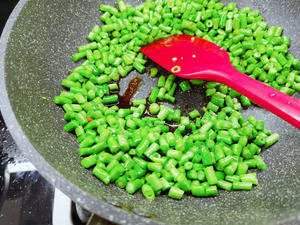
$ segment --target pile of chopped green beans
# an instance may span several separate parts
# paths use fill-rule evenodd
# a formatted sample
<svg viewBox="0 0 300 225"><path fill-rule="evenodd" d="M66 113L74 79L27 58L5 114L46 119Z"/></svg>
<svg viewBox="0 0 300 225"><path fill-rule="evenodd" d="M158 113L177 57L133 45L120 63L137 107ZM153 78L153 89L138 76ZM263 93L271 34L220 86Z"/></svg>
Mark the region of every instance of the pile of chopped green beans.
<svg viewBox="0 0 300 225"><path fill-rule="evenodd" d="M73 55L73 60L86 59L80 66L76 67L70 75L62 81L62 86L68 89L54 98L54 102L61 105L66 112L64 118L68 122L64 127L67 132L75 132L80 144L78 153L82 158L81 165L85 168L92 168L92 174L106 184L112 183L132 194L140 189L146 199L152 200L161 193L168 193L169 197L180 200L185 192L197 196L214 196L218 194L218 189L233 190L251 190L258 182L255 172L248 173L248 169L255 168L266 171L267 167L260 155L261 150L270 146L279 140L279 135L264 128L264 122L257 120L252 116L246 119L239 111L243 107L250 107L251 100L222 84L195 80L185 80L177 85L174 75L162 76L155 67L148 72L151 77L159 76L157 87L154 87L148 99L134 99L130 108L120 108L116 105L118 98L116 92L119 88L116 82L134 69L141 73L145 72L146 59L140 51L140 47L161 38L176 34L185 34L194 35L218 44L228 51L233 65L240 71L281 91L290 95L300 88L300 62L287 52L290 42L289 37L282 37L282 28L269 27L257 11L252 11L248 8L238 9L234 3L230 3L226 6L216 0L174 0L156 1L148 0L135 8L119 0L118 9L109 5L101 5L100 9L103 13L100 18L104 25L94 27L87 37L90 43L78 47L78 53ZM193 85L206 85L206 94L211 100L204 109L203 117L197 109L184 116L179 109L172 109L160 103L164 101L175 102L174 94L178 85L183 92L192 90ZM177 129L172 133L167 123L177 123ZM147 107L152 117L144 114Z"/></svg>

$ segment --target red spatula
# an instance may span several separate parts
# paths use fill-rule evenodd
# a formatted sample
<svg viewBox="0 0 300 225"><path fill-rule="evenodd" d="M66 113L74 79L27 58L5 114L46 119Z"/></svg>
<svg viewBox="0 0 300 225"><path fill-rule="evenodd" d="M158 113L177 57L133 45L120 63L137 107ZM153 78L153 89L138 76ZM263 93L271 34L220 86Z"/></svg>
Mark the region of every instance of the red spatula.
<svg viewBox="0 0 300 225"><path fill-rule="evenodd" d="M300 100L294 98L281 92L245 75L234 68L231 64L229 56L227 52L219 46L206 40L196 37L188 35L176 35L162 39L141 48L141 52L170 72L180 77L188 79L198 79L218 82L227 85L241 94L244 95L262 107L270 111L288 122L299 129L300 129Z"/></svg>

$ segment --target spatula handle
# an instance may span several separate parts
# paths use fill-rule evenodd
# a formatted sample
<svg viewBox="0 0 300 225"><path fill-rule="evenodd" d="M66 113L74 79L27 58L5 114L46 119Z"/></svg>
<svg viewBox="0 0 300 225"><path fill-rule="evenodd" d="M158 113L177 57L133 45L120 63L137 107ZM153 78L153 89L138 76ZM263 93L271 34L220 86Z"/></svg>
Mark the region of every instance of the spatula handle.
<svg viewBox="0 0 300 225"><path fill-rule="evenodd" d="M262 83L240 72L230 65L226 70L223 83L245 96L262 107L273 113L286 121L300 130L300 100L292 97Z"/></svg>

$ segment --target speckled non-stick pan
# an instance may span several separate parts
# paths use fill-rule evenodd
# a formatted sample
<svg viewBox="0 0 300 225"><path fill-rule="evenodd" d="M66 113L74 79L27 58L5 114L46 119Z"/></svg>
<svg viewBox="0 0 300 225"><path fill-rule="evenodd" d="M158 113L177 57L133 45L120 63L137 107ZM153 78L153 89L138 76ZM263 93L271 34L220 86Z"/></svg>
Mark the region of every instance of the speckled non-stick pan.
<svg viewBox="0 0 300 225"><path fill-rule="evenodd" d="M64 131L63 110L54 104L52 100L62 89L59 83L75 66L70 57L76 50L76 46L86 43L85 37L95 23L99 23L99 0L21 0L12 14L2 34L0 48L0 96L1 110L6 123L16 142L44 177L85 208L109 220L122 224L162 223L177 224L294 224L299 223L300 203L300 132L285 122L263 109L256 107L252 107L242 113L247 116L252 114L257 118L265 121L267 128L277 132L282 136L279 142L262 154L270 170L258 173L259 185L249 192L220 192L219 196L214 198L197 198L190 196L186 196L180 201L173 200L164 195L157 197L154 202L145 200L140 192L134 195L130 195L113 185L105 185L91 175L89 171L80 167L80 159L77 153L78 145L74 136ZM284 34L290 36L292 44L290 50L299 60L300 56L300 0L234 0L240 8L248 6L252 9L258 9L270 25L281 26L285 28ZM198 108L206 102L201 88L192 94L178 96L182 107ZM142 76L144 80L137 96L146 96L155 82L146 76ZM137 75L135 71L121 83L123 91L129 79ZM107 4L115 4L116 1L101 1ZM127 0L126 2L136 5L138 1Z"/></svg>

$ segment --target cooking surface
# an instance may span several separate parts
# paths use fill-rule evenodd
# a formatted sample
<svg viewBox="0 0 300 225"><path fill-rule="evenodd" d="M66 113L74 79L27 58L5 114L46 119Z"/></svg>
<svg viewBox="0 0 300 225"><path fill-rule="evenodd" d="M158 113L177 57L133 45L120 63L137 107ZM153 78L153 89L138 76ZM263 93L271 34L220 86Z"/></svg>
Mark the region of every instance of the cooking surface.
<svg viewBox="0 0 300 225"><path fill-rule="evenodd" d="M36 170L32 164L28 162L17 147L7 129L0 112L0 224L11 225L23 225L27 224L34 225L47 225L52 224L52 204L54 187L47 182ZM9 15L18 1L16 0L7 0L5 1L0 1L0 35Z"/></svg>
<svg viewBox="0 0 300 225"><path fill-rule="evenodd" d="M11 35L11 40L8 45L6 67L8 92L15 115L27 137L43 158L34 151L31 146L18 132L18 128L9 115L9 109L3 109L6 120L11 122L9 127L15 130L14 137L20 142L25 143L22 147L26 148L26 156L32 160L36 166L46 178L69 194L74 200L111 220L138 224L141 220L136 215L142 215L155 218L160 221L175 224L199 223L208 224L218 223L229 224L235 223L240 224L250 223L271 224L281 221L296 222L300 209L299 173L300 157L299 149L300 143L299 131L263 109L252 107L246 111L243 115L251 115L266 122L266 127L274 132L278 132L282 138L276 145L261 154L270 169L265 172L259 172L258 177L260 184L250 192L221 192L217 198L197 198L190 196L186 196L180 201L171 200L166 196L160 196L153 202L146 201L139 192L132 196L112 185L106 186L90 175L89 171L79 167L80 160L76 153L77 147L74 136L67 133L63 130L63 110L53 104L52 98L61 91L60 82L75 65L71 60L71 56L76 50L76 46L86 43L85 37L88 32L98 20L99 14L98 8L99 2L95 0L85 1L38 1L30 0L25 6ZM291 37L292 47L291 51L300 59L299 44L297 36L300 32L298 21L300 21L300 5L298 0L284 1L284 7L282 1L273 0L265 1L244 1L237 1L240 7L249 6L253 9L261 9L267 22L272 21L271 25L280 25L284 27L287 35ZM153 84L152 80L145 75L139 75L144 78L141 87L144 92L137 93L136 97L149 93ZM193 99L188 105L193 108L199 107L199 102L195 102L196 94ZM127 214L111 205L117 205L131 212ZM45 163L44 159L62 175L61 176ZM137 76L137 72L133 71L128 79ZM106 202L102 204L90 196ZM36 15L43 15L38 20ZM84 194L77 188L83 189ZM65 178L73 183L68 183ZM126 86L125 81L122 88ZM107 3L111 1L102 1Z"/></svg>

